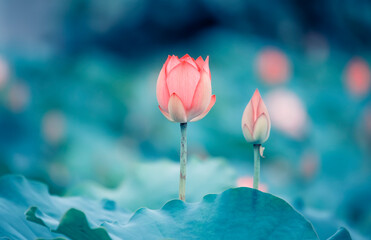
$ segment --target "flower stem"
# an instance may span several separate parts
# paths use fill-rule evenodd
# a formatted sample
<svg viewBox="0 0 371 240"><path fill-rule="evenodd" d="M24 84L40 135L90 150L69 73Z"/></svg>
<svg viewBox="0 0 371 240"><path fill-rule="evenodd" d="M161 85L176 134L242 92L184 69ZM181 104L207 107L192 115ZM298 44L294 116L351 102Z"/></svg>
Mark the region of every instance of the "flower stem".
<svg viewBox="0 0 371 240"><path fill-rule="evenodd" d="M260 172L260 144L255 144L253 145L254 151L254 172L253 183L253 187L254 189L258 189L259 184Z"/></svg>
<svg viewBox="0 0 371 240"><path fill-rule="evenodd" d="M187 123L180 123L181 135L180 155L180 172L179 191L179 199L183 201L185 201L185 192L186 178L186 174L187 154L187 136L186 132L187 128Z"/></svg>

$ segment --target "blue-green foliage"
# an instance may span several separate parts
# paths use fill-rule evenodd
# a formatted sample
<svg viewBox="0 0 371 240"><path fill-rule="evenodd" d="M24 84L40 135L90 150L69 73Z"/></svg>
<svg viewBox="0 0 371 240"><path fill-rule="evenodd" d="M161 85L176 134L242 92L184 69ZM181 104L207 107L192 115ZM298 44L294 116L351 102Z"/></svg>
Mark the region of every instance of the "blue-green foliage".
<svg viewBox="0 0 371 240"><path fill-rule="evenodd" d="M52 232L44 226L40 225L40 221L31 222L26 220L26 217L31 220L33 216L42 219L43 223L52 229L56 228L64 213L69 209L74 208L82 209L89 215L88 221L91 227L98 227L102 223L114 219L120 222L125 222L129 219L130 214L122 210L116 210L114 202L108 200L100 202L78 197L64 198L50 195L46 185L33 181L29 181L23 177L19 176L8 175L1 177L0 182L0 237L8 237L11 239L30 239L43 238L47 239L59 237L63 235ZM37 209L31 207L37 205Z"/></svg>
<svg viewBox="0 0 371 240"><path fill-rule="evenodd" d="M327 240L344 240L351 239L349 232L344 228L342 227L340 228L339 228L337 232L332 236Z"/></svg>
<svg viewBox="0 0 371 240"><path fill-rule="evenodd" d="M243 239L318 239L317 235L311 224L285 201L272 195L248 188L232 188L220 194L210 194L205 196L200 203L185 203L179 200L172 200L168 202L159 210L151 210L143 207L133 214L116 208L114 202L107 200L101 203L81 198L63 198L49 195L45 185L17 176L5 176L0 179L0 213L2 218L8 221L0 221L0 237L15 239L49 239L53 238L106 240L113 239ZM332 239L351 239L345 230L340 230Z"/></svg>

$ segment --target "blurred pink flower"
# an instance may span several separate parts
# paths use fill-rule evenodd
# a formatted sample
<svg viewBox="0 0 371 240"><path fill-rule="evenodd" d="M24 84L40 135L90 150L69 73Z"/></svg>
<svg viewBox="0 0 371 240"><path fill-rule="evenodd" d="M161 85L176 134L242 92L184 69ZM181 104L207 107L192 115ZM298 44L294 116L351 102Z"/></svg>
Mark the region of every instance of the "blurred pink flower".
<svg viewBox="0 0 371 240"><path fill-rule="evenodd" d="M353 94L358 96L362 96L366 95L369 91L371 84L371 77L370 68L366 61L360 58L356 57L349 62L346 68L345 74L345 78L347 89Z"/></svg>
<svg viewBox="0 0 371 240"><path fill-rule="evenodd" d="M65 136L66 132L66 118L64 113L58 110L52 110L50 111L46 112L42 119L42 132L45 139L48 143L57 145L57 144L61 143Z"/></svg>
<svg viewBox="0 0 371 240"><path fill-rule="evenodd" d="M312 150L306 150L302 155L300 159L300 167L301 177L302 175L305 179L309 180L313 179L320 169L320 158L318 153Z"/></svg>
<svg viewBox="0 0 371 240"><path fill-rule="evenodd" d="M8 63L4 59L0 57L0 88L2 88L6 83L8 79L9 75L9 67Z"/></svg>
<svg viewBox="0 0 371 240"><path fill-rule="evenodd" d="M160 110L168 120L181 123L197 121L203 118L210 110L213 106L216 100L215 95L212 95L211 82L211 77L209 69L209 57L207 57L205 61L200 57L195 60L187 54L180 59L176 56L169 56L162 68L157 81L156 94Z"/></svg>
<svg viewBox="0 0 371 240"><path fill-rule="evenodd" d="M247 187L252 188L253 186L253 177L248 177L248 176L246 177L241 177L237 179L237 187ZM258 189L263 192L268 192L268 188L267 185L260 183Z"/></svg>
<svg viewBox="0 0 371 240"><path fill-rule="evenodd" d="M30 102L30 91L29 86L25 83L21 82L17 82L10 86L7 98L8 102L8 106L11 111L18 113L24 111L27 106Z"/></svg>
<svg viewBox="0 0 371 240"><path fill-rule="evenodd" d="M301 139L305 134L308 124L308 119L307 112L303 103L299 97L294 93L286 89L277 89L270 92L266 95L266 101L267 105L270 109L270 114L273 126L277 129L281 131L291 137L297 139Z"/></svg>
<svg viewBox="0 0 371 240"><path fill-rule="evenodd" d="M364 113L363 120L364 121L363 124L364 124L366 133L370 134L371 136L371 106L370 106L365 109L363 115Z"/></svg>
<svg viewBox="0 0 371 240"><path fill-rule="evenodd" d="M370 149L371 143L371 101L362 111L361 116L357 118L356 135L357 141L362 148L369 154L371 154L371 147Z"/></svg>
<svg viewBox="0 0 371 240"><path fill-rule="evenodd" d="M247 105L244 111L242 119L242 129L245 139L249 142L256 144L261 144L265 142L269 137L271 124L269 114L267 109L259 93L258 89L256 89L255 93Z"/></svg>
<svg viewBox="0 0 371 240"><path fill-rule="evenodd" d="M308 32L304 37L304 41L306 53L309 59L313 60L311 61L323 62L327 60L329 56L330 52L328 41L325 36L317 32Z"/></svg>
<svg viewBox="0 0 371 240"><path fill-rule="evenodd" d="M289 79L291 70L290 63L286 55L281 51L275 48L269 47L260 52L257 58L257 70L259 75L263 81L269 84L277 84L286 82Z"/></svg>

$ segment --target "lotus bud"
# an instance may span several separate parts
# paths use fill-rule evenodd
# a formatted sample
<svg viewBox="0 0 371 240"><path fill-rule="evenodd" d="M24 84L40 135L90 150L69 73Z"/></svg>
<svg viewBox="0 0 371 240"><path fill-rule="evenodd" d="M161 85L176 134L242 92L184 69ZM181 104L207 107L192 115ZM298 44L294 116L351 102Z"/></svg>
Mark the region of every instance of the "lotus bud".
<svg viewBox="0 0 371 240"><path fill-rule="evenodd" d="M245 139L249 142L253 144L261 144L265 142L268 138L270 133L271 123L268 111L262 99L258 89L257 89L247 105L244 111L242 119L242 129Z"/></svg>

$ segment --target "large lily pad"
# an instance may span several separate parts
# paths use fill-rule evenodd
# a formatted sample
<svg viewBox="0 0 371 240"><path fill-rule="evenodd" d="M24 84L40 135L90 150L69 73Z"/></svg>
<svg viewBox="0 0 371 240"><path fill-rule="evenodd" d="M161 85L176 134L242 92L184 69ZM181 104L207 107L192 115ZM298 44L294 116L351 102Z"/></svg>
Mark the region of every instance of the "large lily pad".
<svg viewBox="0 0 371 240"><path fill-rule="evenodd" d="M104 222L102 226L109 232L112 239L299 239L319 239L310 223L283 200L272 195L248 188L236 188L225 191L221 194L207 194L200 203L185 203L179 200L168 201L160 210L152 210L145 208L140 209L124 224L111 221ZM80 239L87 231L91 234L93 230L86 225L85 218L81 212L71 208L65 215L55 230L73 239ZM49 217L44 214L39 214L36 222L45 224ZM95 239L107 239L102 236L95 236ZM86 239L94 239L90 234ZM76 214L75 218L71 217Z"/></svg>
<svg viewBox="0 0 371 240"><path fill-rule="evenodd" d="M0 179L0 190L1 218L7 221L0 221L0 237L14 239L34 239L38 238L49 239L106 240L133 239L295 239L319 239L312 226L301 214L296 211L285 201L272 195L248 188L232 188L220 194L208 194L199 203L186 203L179 200L172 200L168 202L159 210L151 210L147 208L141 208L133 214L115 208L114 202L110 201L99 202L91 201L81 198L63 198L49 195L45 185L17 176L7 176ZM342 229L333 239L349 240L350 236ZM29 208L24 215L25 208Z"/></svg>
<svg viewBox="0 0 371 240"><path fill-rule="evenodd" d="M248 188L234 188L226 191L221 194L214 194L206 195L200 203L185 203L179 200L173 200L167 203L159 210L149 210L144 208L137 211L133 216L128 223L123 226L119 226L115 224L105 223L104 225L111 234L122 237L124 239L299 239L319 239L312 226L304 217L297 212L287 203L283 200L272 195Z"/></svg>

